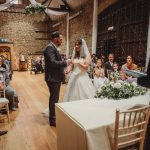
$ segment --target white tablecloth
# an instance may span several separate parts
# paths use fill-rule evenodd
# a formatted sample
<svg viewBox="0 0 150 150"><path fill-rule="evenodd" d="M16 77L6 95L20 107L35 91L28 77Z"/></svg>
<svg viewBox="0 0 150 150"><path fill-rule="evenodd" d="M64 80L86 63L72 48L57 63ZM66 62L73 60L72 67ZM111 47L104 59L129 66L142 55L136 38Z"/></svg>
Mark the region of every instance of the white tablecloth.
<svg viewBox="0 0 150 150"><path fill-rule="evenodd" d="M147 95L145 95L136 97L133 97L129 99L118 100L98 99L91 99L79 101L60 103L56 104L56 114L58 142L58 150L110 150L110 147L108 138L106 130L106 127L111 124L114 123L115 117L115 113L116 109L125 110L130 108L138 104L149 104L150 100L150 91L145 94Z"/></svg>

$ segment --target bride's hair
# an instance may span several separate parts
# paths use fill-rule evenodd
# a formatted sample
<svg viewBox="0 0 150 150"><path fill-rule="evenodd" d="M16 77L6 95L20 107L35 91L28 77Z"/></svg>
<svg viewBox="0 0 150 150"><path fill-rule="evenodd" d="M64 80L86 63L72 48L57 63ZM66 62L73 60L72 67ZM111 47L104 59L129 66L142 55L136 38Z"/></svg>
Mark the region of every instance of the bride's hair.
<svg viewBox="0 0 150 150"><path fill-rule="evenodd" d="M84 58L86 57L85 54L83 54L82 50L82 46L83 42L82 44L82 39L78 39L75 43L75 45L78 44L79 45L81 49L80 52L75 49L75 53L74 58L79 58L77 57Z"/></svg>
<svg viewBox="0 0 150 150"><path fill-rule="evenodd" d="M82 39L78 39L75 43L76 44L82 45Z"/></svg>
<svg viewBox="0 0 150 150"><path fill-rule="evenodd" d="M84 58L88 64L89 63L91 62L91 58L87 45L85 40L84 39L80 39L76 41L75 44L75 45L78 44L79 45L81 49L79 53L74 47L73 55L72 53L72 59L80 57L80 58Z"/></svg>

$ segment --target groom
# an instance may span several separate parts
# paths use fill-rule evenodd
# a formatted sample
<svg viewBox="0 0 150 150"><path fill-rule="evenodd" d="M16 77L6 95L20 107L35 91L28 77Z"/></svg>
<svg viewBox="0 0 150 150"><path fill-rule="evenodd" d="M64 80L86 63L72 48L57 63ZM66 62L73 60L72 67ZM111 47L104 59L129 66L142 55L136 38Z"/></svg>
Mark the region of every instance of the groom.
<svg viewBox="0 0 150 150"><path fill-rule="evenodd" d="M66 67L68 62L66 61L62 61L59 53L58 48L62 43L62 34L56 31L51 33L51 40L49 44L46 48L44 52L45 64L45 80L49 89L50 94L49 101L49 121L51 126L56 126L55 117L55 103L57 103L58 102L60 89L61 83L63 81L64 73L64 67Z"/></svg>

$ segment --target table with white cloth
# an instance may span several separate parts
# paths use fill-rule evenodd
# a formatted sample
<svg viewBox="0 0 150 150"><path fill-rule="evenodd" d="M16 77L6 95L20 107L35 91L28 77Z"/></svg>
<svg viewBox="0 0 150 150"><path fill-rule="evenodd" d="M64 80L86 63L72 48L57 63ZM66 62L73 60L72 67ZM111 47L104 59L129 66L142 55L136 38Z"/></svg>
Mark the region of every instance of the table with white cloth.
<svg viewBox="0 0 150 150"><path fill-rule="evenodd" d="M137 96L127 99L116 100L102 99L92 99L76 101L71 102L57 103L56 105L56 109L57 137L57 142L58 150L110 150L110 146L108 137L106 129L108 125L114 124L115 120L115 113L116 109L125 110L126 110L133 107L138 104L143 105L148 105L150 101L150 91L149 91L144 95Z"/></svg>

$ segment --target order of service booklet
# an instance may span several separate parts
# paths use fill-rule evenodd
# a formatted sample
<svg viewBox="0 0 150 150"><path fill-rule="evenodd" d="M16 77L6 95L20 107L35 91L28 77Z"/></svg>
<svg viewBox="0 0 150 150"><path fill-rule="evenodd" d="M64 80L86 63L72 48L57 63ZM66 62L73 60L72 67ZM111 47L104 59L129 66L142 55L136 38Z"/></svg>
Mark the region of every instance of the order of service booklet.
<svg viewBox="0 0 150 150"><path fill-rule="evenodd" d="M143 77L147 76L147 74L136 70L126 70L126 74L132 76L136 78Z"/></svg>

